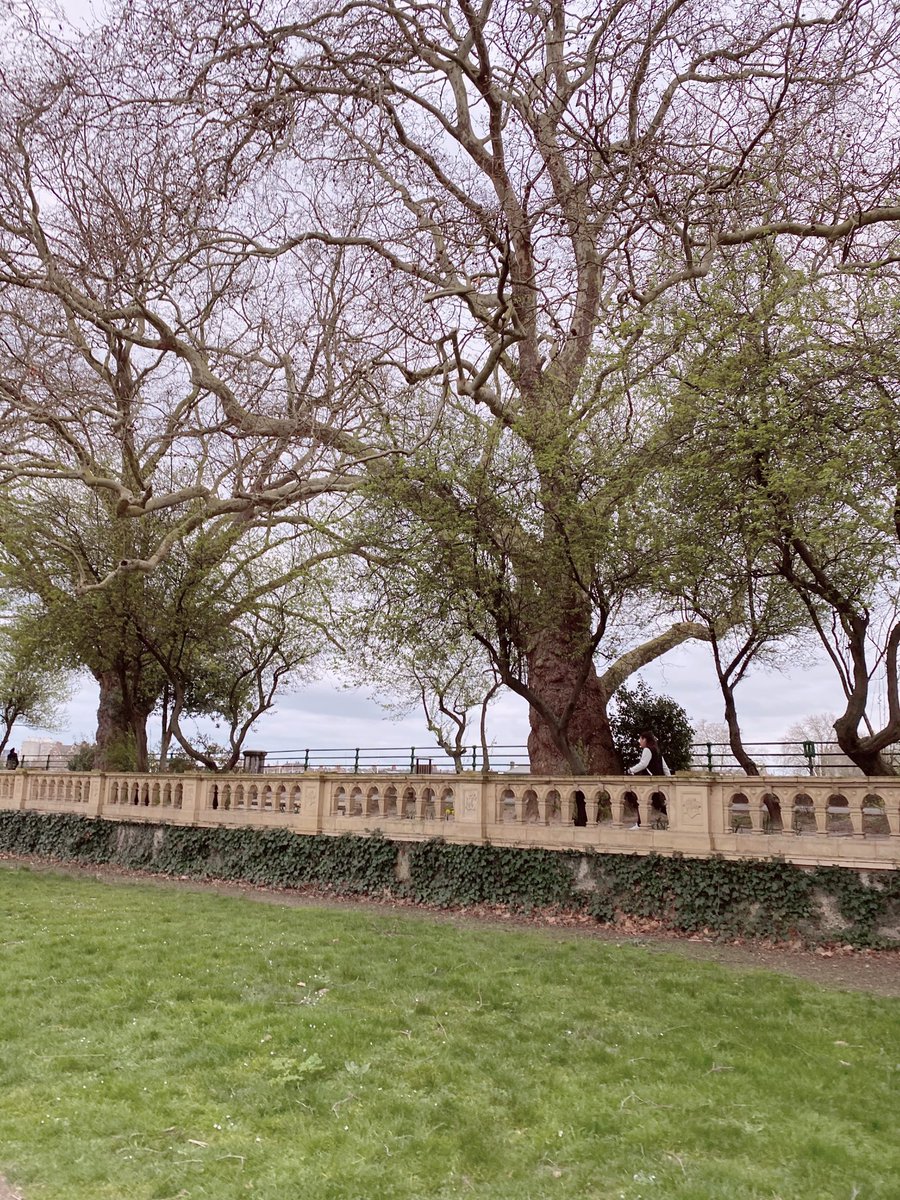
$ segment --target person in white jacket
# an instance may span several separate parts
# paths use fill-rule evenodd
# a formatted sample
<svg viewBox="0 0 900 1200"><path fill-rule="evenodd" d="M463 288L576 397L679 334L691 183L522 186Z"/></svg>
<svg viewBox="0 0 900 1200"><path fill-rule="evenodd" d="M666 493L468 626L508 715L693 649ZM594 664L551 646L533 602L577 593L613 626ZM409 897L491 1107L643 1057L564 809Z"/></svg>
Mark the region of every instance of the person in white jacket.
<svg viewBox="0 0 900 1200"><path fill-rule="evenodd" d="M640 760L633 766L627 769L627 773L635 775L660 775L670 776L671 772L659 748L658 742L654 734L649 731L644 731L639 738L639 745L642 751Z"/></svg>
<svg viewBox="0 0 900 1200"><path fill-rule="evenodd" d="M641 757L635 765L627 769L627 773L635 775L664 776L671 776L671 771L659 748L658 742L654 734L650 731L644 731L639 738L639 745L641 749ZM631 827L632 831L641 827L640 815L638 811L637 822ZM665 814L665 804L663 800L661 810Z"/></svg>

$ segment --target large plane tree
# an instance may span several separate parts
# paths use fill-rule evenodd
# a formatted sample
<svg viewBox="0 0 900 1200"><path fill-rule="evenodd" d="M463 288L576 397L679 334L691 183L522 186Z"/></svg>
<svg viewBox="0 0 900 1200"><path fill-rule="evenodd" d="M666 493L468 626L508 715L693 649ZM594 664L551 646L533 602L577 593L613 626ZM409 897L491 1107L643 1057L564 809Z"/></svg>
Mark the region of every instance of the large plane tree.
<svg viewBox="0 0 900 1200"><path fill-rule="evenodd" d="M366 486L398 519L387 539L408 558L426 542L504 681L530 702L532 769L612 770L620 766L605 713L610 692L630 672L698 630L657 598L667 554L664 495L654 474L655 429L667 420L651 385L678 342L656 312L675 295L689 308L697 281L711 277L734 248L755 242L816 240L844 263L878 262L894 253L898 172L891 105L897 18L888 4L851 3L813 9L777 0L742 6L679 0L587 6L554 2L279 4L231 0L176 6L144 0L111 21L101 39L42 50L81 69L57 72L55 87L13 80L0 197L0 285L54 296L72 320L174 360L205 401L193 414L246 446L270 444L273 481L255 479L228 503L283 505L302 495L295 455L314 455L333 486ZM95 161L104 147L118 188L149 189L160 207L129 231L133 250L110 261L110 230L91 214L105 194ZM171 209L164 179L144 167L153 140L177 149L171 178L190 203ZM166 501L134 485L119 497L128 520ZM82 223L72 221L70 191L81 197ZM85 252L66 253L73 236Z"/></svg>

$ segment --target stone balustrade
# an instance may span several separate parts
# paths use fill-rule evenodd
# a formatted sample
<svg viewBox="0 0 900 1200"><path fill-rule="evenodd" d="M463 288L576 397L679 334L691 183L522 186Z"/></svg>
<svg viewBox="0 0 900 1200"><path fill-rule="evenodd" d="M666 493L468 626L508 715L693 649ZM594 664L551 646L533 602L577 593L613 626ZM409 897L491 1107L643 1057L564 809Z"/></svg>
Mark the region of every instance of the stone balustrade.
<svg viewBox="0 0 900 1200"><path fill-rule="evenodd" d="M842 865L868 869L892 869L900 864L900 778L856 779L801 776L718 776L549 778L520 774L483 774L318 773L249 775L85 773L20 770L0 773L0 809L74 813L113 820L228 827L250 826L288 828L300 834L381 833L394 840L421 840L437 837L454 842L646 854L722 855L727 858L779 857L803 865ZM575 825L578 815L588 823Z"/></svg>

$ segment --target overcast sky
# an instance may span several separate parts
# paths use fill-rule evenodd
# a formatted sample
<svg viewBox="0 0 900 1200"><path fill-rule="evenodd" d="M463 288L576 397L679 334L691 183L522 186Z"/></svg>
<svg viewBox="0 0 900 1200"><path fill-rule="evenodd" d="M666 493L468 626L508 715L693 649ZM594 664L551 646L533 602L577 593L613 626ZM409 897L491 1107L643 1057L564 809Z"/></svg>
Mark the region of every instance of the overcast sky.
<svg viewBox="0 0 900 1200"><path fill-rule="evenodd" d="M391 720L375 702L360 690L347 691L323 681L282 697L275 711L263 717L244 745L273 752L302 751L306 749L414 747L425 748L435 742L417 712L401 720ZM843 708L832 669L823 662L804 668L796 667L787 672L761 672L745 681L738 690L739 713L746 742L778 742L790 726L807 715L838 711ZM640 673L653 690L673 697L685 708L691 721L722 722L722 703L706 647L686 645ZM76 690L66 709L64 730L54 733L16 728L18 741L39 736L55 736L66 742L93 738L96 725L97 689L88 679ZM507 693L492 706L488 732L494 746L524 746L528 732L527 707L517 696ZM159 740L158 723L153 719L149 730L151 743Z"/></svg>

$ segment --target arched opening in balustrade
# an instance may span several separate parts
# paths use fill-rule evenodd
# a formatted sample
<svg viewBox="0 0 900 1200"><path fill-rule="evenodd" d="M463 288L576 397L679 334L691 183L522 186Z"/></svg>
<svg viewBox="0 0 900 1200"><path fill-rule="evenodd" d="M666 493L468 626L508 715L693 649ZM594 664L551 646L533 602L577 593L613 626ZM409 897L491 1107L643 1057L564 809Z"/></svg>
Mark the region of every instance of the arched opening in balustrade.
<svg viewBox="0 0 900 1200"><path fill-rule="evenodd" d="M218 810L219 806L219 789L217 784L213 783L209 789L210 807L214 810Z"/></svg>
<svg viewBox="0 0 900 1200"><path fill-rule="evenodd" d="M623 793L620 808L620 823L628 827L639 826L641 823L640 807L637 795L634 791L628 790Z"/></svg>
<svg viewBox="0 0 900 1200"><path fill-rule="evenodd" d="M780 799L776 793L768 792L762 795L762 803L766 811L763 820L763 831L769 833L784 832L784 824Z"/></svg>
<svg viewBox="0 0 900 1200"><path fill-rule="evenodd" d="M826 833L839 838L844 838L853 833L853 824L850 814L850 803L842 792L834 792L829 798L826 807Z"/></svg>
<svg viewBox="0 0 900 1200"><path fill-rule="evenodd" d="M563 823L563 807L562 798L558 790L554 789L550 789L545 795L546 817L547 824L559 824Z"/></svg>
<svg viewBox="0 0 900 1200"><path fill-rule="evenodd" d="M349 799L348 815L352 817L362 816L364 811L364 797L361 787L357 786L352 788Z"/></svg>
<svg viewBox="0 0 900 1200"><path fill-rule="evenodd" d="M746 794L742 792L736 792L731 795L729 805L730 828L732 832L739 833L752 830L753 826L749 800Z"/></svg>
<svg viewBox="0 0 900 1200"><path fill-rule="evenodd" d="M47 782L46 778L42 778L40 782L40 790L39 794L41 802L46 802L47 798Z"/></svg>
<svg viewBox="0 0 900 1200"><path fill-rule="evenodd" d="M455 819L455 798L453 789L450 787L446 787L441 791L440 804L440 816L442 820L450 821Z"/></svg>
<svg viewBox="0 0 900 1200"><path fill-rule="evenodd" d="M524 793L522 799L522 820L524 824L539 823L540 817L538 798L537 794L534 790L529 788Z"/></svg>
<svg viewBox="0 0 900 1200"><path fill-rule="evenodd" d="M400 814L403 819L415 819L416 813L416 793L414 787L408 786L403 791L401 803L401 810Z"/></svg>
<svg viewBox="0 0 900 1200"><path fill-rule="evenodd" d="M67 779L63 785L65 800L69 803L72 799L72 783L71 779Z"/></svg>
<svg viewBox="0 0 900 1200"><path fill-rule="evenodd" d="M263 811L273 811L274 803L274 798L272 785L268 783L262 788L261 797L261 807Z"/></svg>
<svg viewBox="0 0 900 1200"><path fill-rule="evenodd" d="M54 802L56 798L56 781L51 777L47 782L47 798L48 802Z"/></svg>
<svg viewBox="0 0 900 1200"><path fill-rule="evenodd" d="M138 783L136 780L131 787L131 802L132 806L139 806L140 802L140 788Z"/></svg>
<svg viewBox="0 0 900 1200"><path fill-rule="evenodd" d="M248 785L247 794L247 807L251 810L259 810L259 787L255 784Z"/></svg>
<svg viewBox="0 0 900 1200"><path fill-rule="evenodd" d="M663 791L656 791L650 794L649 804L648 821L651 829L663 830L667 829L669 824L667 797Z"/></svg>
<svg viewBox="0 0 900 1200"><path fill-rule="evenodd" d="M508 822L513 823L517 820L516 805L516 794L514 790L510 788L505 788L501 793L499 805L499 820L504 823Z"/></svg>
<svg viewBox="0 0 900 1200"><path fill-rule="evenodd" d="M119 788L118 783L114 781L111 786L109 796L109 803L112 805L118 805L119 801Z"/></svg>
<svg viewBox="0 0 900 1200"><path fill-rule="evenodd" d="M333 790L332 797L332 815L346 816L348 812L348 800L346 791L343 785L339 785Z"/></svg>
<svg viewBox="0 0 900 1200"><path fill-rule="evenodd" d="M421 796L422 816L424 820L434 820L436 817L436 800L434 791L430 786L423 789Z"/></svg>
<svg viewBox="0 0 900 1200"><path fill-rule="evenodd" d="M288 809L287 787L282 783L278 786L276 793L276 808L279 813L286 813Z"/></svg>
<svg viewBox="0 0 900 1200"><path fill-rule="evenodd" d="M175 809L181 809L183 802L183 784L179 782L175 784L174 791L173 801Z"/></svg>
<svg viewBox="0 0 900 1200"><path fill-rule="evenodd" d="M290 801L292 813L297 814L301 813L302 801L302 787L298 784L294 784L291 790L291 796Z"/></svg>
<svg viewBox="0 0 900 1200"><path fill-rule="evenodd" d="M796 793L793 799L793 819L792 826L795 833L800 834L818 833L818 828L814 802L811 796L805 793Z"/></svg>
<svg viewBox="0 0 900 1200"><path fill-rule="evenodd" d="M246 806L246 801L244 787L241 783L235 786L234 799L235 810L243 811Z"/></svg>
<svg viewBox="0 0 900 1200"><path fill-rule="evenodd" d="M826 811L825 829L828 834L836 836L844 836L853 834L853 829L848 799L842 793L836 793L829 796Z"/></svg>
<svg viewBox="0 0 900 1200"><path fill-rule="evenodd" d="M397 793L397 789L395 785L389 785L385 790L384 799L383 812L384 818L396 818L398 814L397 809L398 802Z"/></svg>
<svg viewBox="0 0 900 1200"><path fill-rule="evenodd" d="M891 834L883 798L877 794L871 793L866 795L863 802L862 817L862 831L867 836L882 836Z"/></svg>
<svg viewBox="0 0 900 1200"><path fill-rule="evenodd" d="M365 801L365 816L378 816L381 808L381 797L380 790L376 785L367 790Z"/></svg>
<svg viewBox="0 0 900 1200"><path fill-rule="evenodd" d="M74 798L76 803L82 802L83 798L83 790L82 779L75 780L74 791Z"/></svg>
<svg viewBox="0 0 900 1200"><path fill-rule="evenodd" d="M596 793L595 800L595 824L612 823L613 819L613 810L612 795L605 789L601 789Z"/></svg>
<svg viewBox="0 0 900 1200"><path fill-rule="evenodd" d="M575 789L572 793L570 799L570 807L573 812L572 822L575 827L586 827L588 822L586 798L584 792L580 789Z"/></svg>
<svg viewBox="0 0 900 1200"><path fill-rule="evenodd" d="M151 806L155 807L159 807L161 802L160 785L158 781L155 781L152 788L151 801Z"/></svg>
<svg viewBox="0 0 900 1200"><path fill-rule="evenodd" d="M150 787L149 782L145 781L141 787L141 802L142 806L149 807L150 805Z"/></svg>

